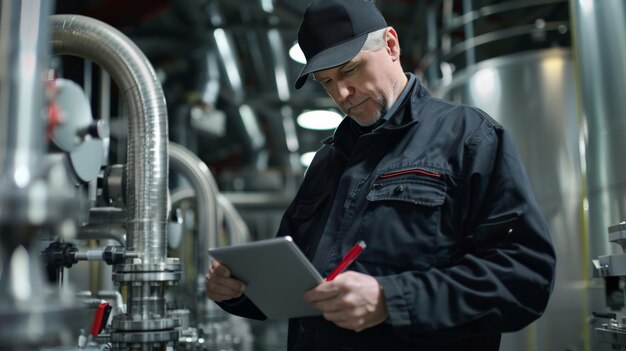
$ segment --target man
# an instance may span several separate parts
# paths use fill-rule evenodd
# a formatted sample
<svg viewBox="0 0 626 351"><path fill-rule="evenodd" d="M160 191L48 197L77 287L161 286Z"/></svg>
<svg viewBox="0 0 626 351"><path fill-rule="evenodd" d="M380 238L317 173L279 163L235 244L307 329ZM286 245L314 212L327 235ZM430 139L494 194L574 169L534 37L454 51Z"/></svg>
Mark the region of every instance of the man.
<svg viewBox="0 0 626 351"><path fill-rule="evenodd" d="M368 247L347 271L307 292L304 297L324 314L320 317L290 319L288 350L456 350L498 350L501 333L519 330L540 316L545 308L553 286L555 258L547 227L532 194L528 180L511 137L500 125L480 110L432 98L414 75L404 72L400 64L400 48L397 33L386 22L373 4L363 0L314 0L306 11L297 37L308 61L295 84L299 89L310 75L321 84L347 117L317 153L294 200L283 217L278 235L290 234L324 277L330 272L355 242L364 240ZM206 277L207 296L229 312L252 318L265 318L245 296L245 285L231 277L227 267L214 261Z"/></svg>

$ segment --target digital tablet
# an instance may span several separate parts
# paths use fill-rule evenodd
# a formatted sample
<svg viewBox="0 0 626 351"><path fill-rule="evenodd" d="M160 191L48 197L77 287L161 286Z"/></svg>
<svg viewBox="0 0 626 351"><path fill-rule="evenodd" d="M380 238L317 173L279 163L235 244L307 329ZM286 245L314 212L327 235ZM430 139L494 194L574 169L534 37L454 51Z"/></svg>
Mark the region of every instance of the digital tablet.
<svg viewBox="0 0 626 351"><path fill-rule="evenodd" d="M321 283L323 279L318 272L289 236L271 238L232 246L213 248L209 249L209 255L229 268L234 277L246 283L246 295L268 318L277 319L320 315L321 312L305 301L303 296L306 291Z"/></svg>

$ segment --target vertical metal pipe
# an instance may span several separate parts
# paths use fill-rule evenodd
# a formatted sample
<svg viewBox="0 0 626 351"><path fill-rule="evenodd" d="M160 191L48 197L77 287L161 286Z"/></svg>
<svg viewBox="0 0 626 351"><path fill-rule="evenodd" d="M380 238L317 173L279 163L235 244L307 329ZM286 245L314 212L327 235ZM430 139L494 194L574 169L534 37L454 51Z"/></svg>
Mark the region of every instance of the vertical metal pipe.
<svg viewBox="0 0 626 351"><path fill-rule="evenodd" d="M170 164L172 169L185 177L190 183L196 195L198 219L197 236L194 241L193 260L193 267L186 267L183 281L181 281L181 285L188 285L191 289L192 310L193 316L196 320L205 309L207 300L204 296L204 289L203 278L209 266L209 257L207 253L209 248L219 246L218 234L220 230L220 224L222 220L222 214L216 198L219 192L216 181L205 163L189 150L178 144L170 142L169 146Z"/></svg>
<svg viewBox="0 0 626 351"><path fill-rule="evenodd" d="M166 257L166 233L168 174L168 158L167 145L168 137L166 105L161 85L149 61L133 42L116 29L104 23L88 17L73 15L56 15L51 17L53 40L53 49L56 54L64 54L75 55L92 60L106 70L117 84L128 107L129 117L126 173L129 180L126 185L127 197L127 214L128 246L137 250L144 264L159 263Z"/></svg>
<svg viewBox="0 0 626 351"><path fill-rule="evenodd" d="M436 8L431 3L427 9L426 19L427 33L427 48L428 52L433 56L437 48L438 29L437 25L436 16ZM437 75L436 73L437 65L429 64L427 68L426 75L428 82L437 82ZM428 62L437 61L436 57L428 57Z"/></svg>
<svg viewBox="0 0 626 351"><path fill-rule="evenodd" d="M623 152L626 148L626 97L626 62L626 3L622 0L571 0L571 5L577 75L579 79L578 87L582 111L587 123L588 137L586 152L590 231L589 253L592 258L609 253L611 249L608 239L608 227L626 220L626 164L623 159Z"/></svg>
<svg viewBox="0 0 626 351"><path fill-rule="evenodd" d="M626 147L626 65L624 61L626 55L626 3L622 0L570 0L573 29L573 45L575 52L575 66L578 80L577 88L582 117L587 126L587 139L585 145L589 229L588 246L582 257L587 278L589 277L590 261L603 255L621 253L617 246L608 242L608 227L626 220L626 165L623 158L623 154ZM592 279L588 285L588 309L586 313L607 311L605 290L600 279ZM589 332L589 342L593 350L608 350L611 345L599 343L594 328L604 322L599 321ZM625 311L617 311L617 320L622 321Z"/></svg>
<svg viewBox="0 0 626 351"><path fill-rule="evenodd" d="M55 233L63 235L72 231L71 215L77 212L75 205L80 202L69 186L63 164L45 160L46 103L44 98L49 39L48 18L53 2L44 0L1 0L0 6L0 350L39 350L43 348L69 344L75 341L72 334L78 330L77 306L71 296L66 296L66 291L51 289L45 282L42 262L36 246L35 237L45 229L55 227Z"/></svg>
<svg viewBox="0 0 626 351"><path fill-rule="evenodd" d="M467 20L463 26L465 33L465 40L470 40L474 38L474 25L473 21ZM465 52L466 62L466 66L470 66L476 63L475 54L475 48L471 47ZM463 0L463 16L469 16L473 10L472 1L470 0Z"/></svg>
<svg viewBox="0 0 626 351"><path fill-rule="evenodd" d="M182 146L173 142L169 142L169 153L172 170L179 172L190 182L197 195L199 218L199 232L198 245L199 249L202 254L198 259L197 265L196 269L200 269L203 275L208 266L209 259L206 253L209 248L218 246L219 218L221 217L218 210L216 197L219 191L214 178L205 163L189 150Z"/></svg>
<svg viewBox="0 0 626 351"><path fill-rule="evenodd" d="M0 222L19 223L43 222L46 216L29 216L29 195L34 180L38 179L44 171L42 159L45 148L45 128L43 115L44 97L43 75L47 62L48 52L47 48L48 38L47 16L49 9L49 1L1 1L0 17L0 179Z"/></svg>
<svg viewBox="0 0 626 351"><path fill-rule="evenodd" d="M175 329L177 322L166 316L165 286L180 279L180 265L177 261L166 257L167 229L168 159L168 130L166 104L162 89L154 70L145 56L131 40L116 29L102 22L88 17L72 15L56 15L51 17L53 50L57 54L75 55L91 60L109 73L119 89L129 115L128 130L126 174L127 234L127 247L138 251L140 261L115 266L114 282L130 286L127 302L127 314L116 316L112 324L111 340L115 347L137 343L144 349L156 343L164 343L179 339L179 331Z"/></svg>

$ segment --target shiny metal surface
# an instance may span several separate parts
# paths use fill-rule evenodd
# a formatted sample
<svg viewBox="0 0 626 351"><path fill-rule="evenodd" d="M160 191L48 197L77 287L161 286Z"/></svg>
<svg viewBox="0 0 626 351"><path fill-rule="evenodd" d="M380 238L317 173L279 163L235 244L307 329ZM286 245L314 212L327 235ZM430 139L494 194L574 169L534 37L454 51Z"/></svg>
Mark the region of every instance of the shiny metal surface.
<svg viewBox="0 0 626 351"><path fill-rule="evenodd" d="M229 244L234 245L244 243L250 241L251 237L248 226L234 206L224 195L218 194L217 198L218 202L224 213L225 222L230 229L229 236Z"/></svg>
<svg viewBox="0 0 626 351"><path fill-rule="evenodd" d="M75 344L80 328L84 328L89 325L89 320L93 317L92 310L87 310L72 300L52 292L39 293L39 298L22 301L0 299L0 350L40 350L45 347L53 347L61 345L69 346Z"/></svg>
<svg viewBox="0 0 626 351"><path fill-rule="evenodd" d="M161 320L166 319L166 306L165 293L167 288L175 284L180 280L182 268L177 258L167 258L165 262L160 263L146 264L119 264L113 266L113 270L112 281L117 284L123 284L127 287L128 295L126 300L127 310L127 314L123 317L128 321L127 324L138 328L142 326L146 327L145 332L151 335L152 331L157 330L164 330ZM113 327L114 333L125 333L125 329L119 330ZM132 330L139 332L136 328Z"/></svg>
<svg viewBox="0 0 626 351"><path fill-rule="evenodd" d="M119 264L114 266L114 272L119 273L131 273L154 272L179 272L181 269L181 264L176 260L170 260L173 258L168 258L169 262L165 262L157 264Z"/></svg>
<svg viewBox="0 0 626 351"><path fill-rule="evenodd" d="M186 148L176 143L170 142L169 147L170 165L172 170L177 172L184 176L190 183L196 194L199 226L198 224L198 238L197 243L198 253L206 253L209 248L218 246L218 240L219 224L221 221L221 211L217 203L216 196L219 192L217 184L208 167L198 156ZM209 260L208 255L202 254L198 254L195 268L203 275L208 268Z"/></svg>
<svg viewBox="0 0 626 351"><path fill-rule="evenodd" d="M142 285L145 283L154 283L155 286L164 287L165 283L170 285L179 281L182 273L182 265L176 260L168 258L169 262L165 262L158 264L118 264L113 266L113 272L112 281L116 283L128 283L132 285ZM131 291L129 300L143 298L140 296L134 296L133 293L141 291ZM135 313L132 309L129 301L129 317Z"/></svg>
<svg viewBox="0 0 626 351"><path fill-rule="evenodd" d="M127 319L141 324L146 321L151 320L160 320L166 318L165 288L164 284L144 282L142 283L133 282L128 286L129 296L126 302L128 314ZM145 331L154 330L148 328L147 323Z"/></svg>
<svg viewBox="0 0 626 351"><path fill-rule="evenodd" d="M499 0L491 1L447 0L430 2L427 7L426 15L427 33L427 48L425 74L428 81L434 83L438 80L450 81L452 75L464 70L481 61L519 52L555 47L569 47L570 36L567 6L569 0ZM521 15L525 12L532 15Z"/></svg>
<svg viewBox="0 0 626 351"><path fill-rule="evenodd" d="M31 350L37 350L44 346L68 345L72 343L87 316L81 306L74 298L69 290L56 290L45 281L43 267L39 253L34 242L14 245L24 237L30 238L34 237L35 227L28 229L17 227L0 226L0 275L0 349Z"/></svg>
<svg viewBox="0 0 626 351"><path fill-rule="evenodd" d="M36 240L43 230L50 230L60 237L71 234L75 228L72 218L81 200L69 185L64 165L53 158L44 157L46 134L46 121L47 113L44 95L48 53L48 18L51 2L38 0L2 0L0 4L0 348L10 350L38 350L45 346L70 345L84 316L80 316L81 309L69 292L54 289L46 283Z"/></svg>
<svg viewBox="0 0 626 351"><path fill-rule="evenodd" d="M64 173L49 168L49 163L44 159L46 122L47 112L45 105L45 73L47 69L49 31L47 18L50 11L50 2L37 0L17 1L8 0L0 2L0 211L0 223L39 225L45 223L57 222L66 218L69 210L75 211L76 193L67 189L68 185ZM48 185L52 182L56 183L54 187Z"/></svg>
<svg viewBox="0 0 626 351"><path fill-rule="evenodd" d="M626 331L622 328L616 329L609 326L603 326L595 330L596 341L606 346L613 345L626 346ZM612 348L614 350L618 350L622 348Z"/></svg>
<svg viewBox="0 0 626 351"><path fill-rule="evenodd" d="M570 0L570 6L573 19L573 44L576 54L576 71L579 78L577 86L581 109L581 117L586 121L587 137L585 144L589 224L589 244L587 261L598 258L598 256L621 253L618 245L609 243L608 228L626 219L626 167L623 157L626 146L626 100L623 95L626 90L626 65L624 60L626 56L626 3L622 0ZM608 312L603 279L591 279L589 286L589 312ZM594 332L591 339L591 346L594 351L611 350L610 340L611 334ZM618 322L626 315L624 309L616 311ZM608 322L608 320L600 320L595 326Z"/></svg>
<svg viewBox="0 0 626 351"><path fill-rule="evenodd" d="M110 206L113 206L121 208L125 207L126 198L125 193L125 184L126 178L124 165L117 164L106 167L103 175L102 196L103 200ZM124 220L126 220L126 211L125 216Z"/></svg>
<svg viewBox="0 0 626 351"><path fill-rule="evenodd" d="M82 131L88 129L93 120L90 103L83 89L77 83L66 79L58 78L47 82L54 90L55 101L58 105L62 119L58 125L53 130L51 134L51 141L60 149L66 152L71 152L83 142L83 138Z"/></svg>
<svg viewBox="0 0 626 351"><path fill-rule="evenodd" d="M188 149L178 144L169 142L169 152L171 169L184 177L190 183L196 195L196 211L198 224L193 236L182 238L184 249L180 250L181 259L186 263L184 274L180 284L180 290L188 302L195 320L202 309L202 305L207 303L204 291L203 278L208 269L210 261L208 254L208 248L219 246L218 235L221 231L221 224L223 220L222 212L216 198L219 191L217 184L209 169L203 161Z"/></svg>
<svg viewBox="0 0 626 351"><path fill-rule="evenodd" d="M180 279L180 264L166 257L167 227L168 161L168 130L166 105L162 89L154 70L145 56L130 39L112 26L88 17L73 15L56 15L51 17L53 50L57 54L74 55L91 60L109 73L121 92L121 98L129 113L127 152L127 162L124 173L125 193L115 190L115 198L125 194L126 213L127 247L139 253L139 258L134 259L134 264L114 267L113 281L127 285L128 290L126 318L130 323L166 319L165 289ZM166 330L147 322L146 329L129 333L123 330L111 330L112 342L131 343L150 343L178 340L178 330ZM142 344L141 349L148 349L150 345ZM175 265L173 271L167 268ZM158 327L158 331L150 328Z"/></svg>
<svg viewBox="0 0 626 351"><path fill-rule="evenodd" d="M130 181L126 183L128 246L136 249L145 263L160 262L166 255L166 246L168 167L167 145L168 135L166 105L162 89L154 70L145 56L132 41L112 26L88 17L73 15L55 15L51 17L53 50L55 54L75 55L92 60L110 74L122 93L129 112L128 140L126 174Z"/></svg>
<svg viewBox="0 0 626 351"><path fill-rule="evenodd" d="M589 267L580 261L583 250L583 223L580 218L583 199L579 149L579 123L577 118L571 52L566 49L550 49L515 54L483 61L454 76L451 84L437 90L435 94L450 100L466 103L481 108L499 122L513 135L521 154L536 198L549 225L557 256L556 286L544 316L521 332L503 335L501 350L583 350L583 326L585 326L583 269Z"/></svg>
<svg viewBox="0 0 626 351"><path fill-rule="evenodd" d="M125 238L126 236L126 232L125 228L121 225L117 224L110 224L90 224L78 227L76 238L82 240L105 239L109 239L113 240L117 242L119 246L125 246L126 242Z"/></svg>
<svg viewBox="0 0 626 351"><path fill-rule="evenodd" d="M111 334L111 341L114 343L159 343L163 342L175 341L179 339L180 331L178 330L165 330L163 331L142 332L136 333L131 332L125 333L117 333ZM165 346L158 348L158 350L166 350ZM140 350L152 350L152 348L143 348Z"/></svg>
<svg viewBox="0 0 626 351"><path fill-rule="evenodd" d="M114 283L143 282L176 282L180 280L181 276L181 272L150 272L128 273L114 273L112 280Z"/></svg>
<svg viewBox="0 0 626 351"><path fill-rule="evenodd" d="M114 329L130 331L151 330L171 329L179 326L180 324L178 319L160 319L138 320L134 320L132 321L121 318L114 318L111 324Z"/></svg>
<svg viewBox="0 0 626 351"><path fill-rule="evenodd" d="M126 217L126 213L123 209L111 207L96 207L90 209L89 214L88 220L89 224L94 225L122 224L125 222Z"/></svg>
<svg viewBox="0 0 626 351"><path fill-rule="evenodd" d="M217 196L218 205L223 212L225 226L228 230L226 243L221 243L219 244L234 245L244 243L251 240L251 236L250 231L246 223L237 210L227 197L220 193ZM172 208L176 208L186 201L190 201L195 199L196 195L194 190L190 188L182 188L172 191L170 196L172 205L171 206Z"/></svg>
<svg viewBox="0 0 626 351"><path fill-rule="evenodd" d="M0 12L0 161L0 203L0 220L7 220L13 216L14 211L8 208L9 202L28 202L28 190L32 183L43 172L42 157L44 150L44 121L41 117L41 110L44 104L43 72L47 62L47 51L45 50L48 38L46 15L50 12L46 1L2 1Z"/></svg>
<svg viewBox="0 0 626 351"><path fill-rule="evenodd" d="M616 247L609 244L607 233L610 226L626 220L626 164L623 156L626 149L626 99L623 94L626 90L626 35L626 3L622 0L580 0L571 2L572 12L576 19L574 36L576 53L578 60L576 67L580 78L579 87L582 106L582 113L587 122L588 139L586 144L587 176L589 207L590 242L589 253L592 258L614 251Z"/></svg>

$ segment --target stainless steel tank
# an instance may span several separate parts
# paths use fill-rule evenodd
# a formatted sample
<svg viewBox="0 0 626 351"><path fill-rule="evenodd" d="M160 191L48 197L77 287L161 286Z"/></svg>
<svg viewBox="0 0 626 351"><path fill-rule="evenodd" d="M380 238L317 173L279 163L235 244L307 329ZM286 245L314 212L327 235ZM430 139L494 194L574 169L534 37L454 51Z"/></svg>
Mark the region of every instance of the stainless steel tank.
<svg viewBox="0 0 626 351"><path fill-rule="evenodd" d="M521 331L503 334L500 349L508 351L550 351L557 350L580 351L589 348L588 311L586 298L589 267L588 259L585 189L580 145L584 145L584 125L578 117L578 108L575 87L575 71L571 46L569 1L565 0L505 0L497 1L443 0L429 4L426 19L428 40L425 58L425 75L428 85L435 96L481 108L506 128L513 136L517 144L538 203L548 223L557 256L556 281L554 291L544 315Z"/></svg>
<svg viewBox="0 0 626 351"><path fill-rule="evenodd" d="M481 108L505 127L514 137L526 167L535 196L549 225L557 256L557 272L555 288L544 316L521 332L504 334L500 350L583 350L583 328L585 324L583 270L582 253L584 248L581 241L584 225L581 219L583 194L579 146L580 136L577 116L571 52L567 49L547 49L513 54L480 62L455 75L450 84L435 91L435 95Z"/></svg>

